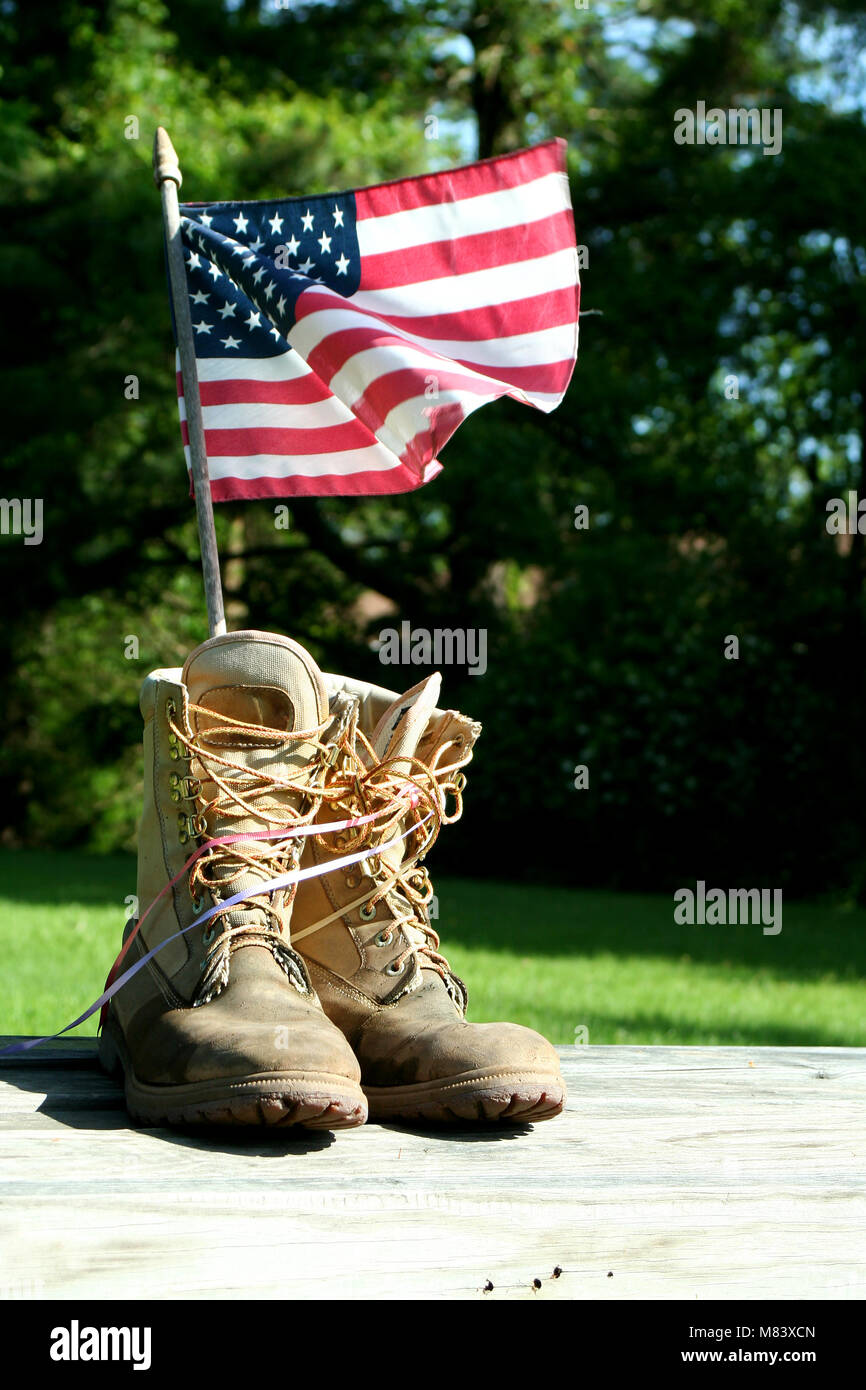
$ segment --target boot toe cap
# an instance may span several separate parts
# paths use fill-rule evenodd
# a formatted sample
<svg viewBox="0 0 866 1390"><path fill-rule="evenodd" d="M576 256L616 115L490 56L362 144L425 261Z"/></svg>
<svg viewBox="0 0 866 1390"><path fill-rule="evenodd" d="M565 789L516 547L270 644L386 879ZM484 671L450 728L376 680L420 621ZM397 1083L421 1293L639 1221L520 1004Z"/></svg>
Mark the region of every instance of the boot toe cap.
<svg viewBox="0 0 866 1390"><path fill-rule="evenodd" d="M537 1032L521 1025L506 1023L471 1023L464 1021L446 1021L396 1038L390 1028L366 1029L358 1046L365 1083L371 1086L406 1085L449 1080L475 1073L558 1078L560 1074L558 1055L550 1043Z"/></svg>
<svg viewBox="0 0 866 1390"><path fill-rule="evenodd" d="M145 1038L133 1049L137 1079L150 1084L185 1085L222 1079L238 1081L258 1076L299 1074L339 1077L356 1084L360 1081L360 1066L342 1034L321 1014L311 1012L303 1017L287 1017L280 1023L224 1016L208 1007L171 1010L152 1022Z"/></svg>

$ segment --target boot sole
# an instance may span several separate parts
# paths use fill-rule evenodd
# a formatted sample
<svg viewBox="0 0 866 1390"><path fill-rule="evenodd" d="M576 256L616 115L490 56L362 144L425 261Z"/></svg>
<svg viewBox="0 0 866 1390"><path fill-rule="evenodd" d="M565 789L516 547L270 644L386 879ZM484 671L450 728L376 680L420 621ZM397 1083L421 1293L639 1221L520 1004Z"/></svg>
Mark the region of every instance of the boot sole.
<svg viewBox="0 0 866 1390"><path fill-rule="evenodd" d="M511 1073L493 1072L482 1069L440 1081L393 1087L363 1087L369 1104L370 1119L380 1121L402 1120L427 1125L457 1125L476 1124L523 1125L553 1118L563 1110L567 1095L564 1080L556 1074Z"/></svg>
<svg viewBox="0 0 866 1390"><path fill-rule="evenodd" d="M344 1078L320 1073L291 1072L259 1074L237 1079L219 1078L209 1081L179 1085L155 1086L140 1082L135 1076L122 1043L108 1023L99 1038L98 1053L101 1065L108 1073L123 1078L127 1108L134 1120L147 1125L198 1125L285 1128L298 1126L311 1130L335 1130L356 1127L366 1123L368 1107L362 1091Z"/></svg>

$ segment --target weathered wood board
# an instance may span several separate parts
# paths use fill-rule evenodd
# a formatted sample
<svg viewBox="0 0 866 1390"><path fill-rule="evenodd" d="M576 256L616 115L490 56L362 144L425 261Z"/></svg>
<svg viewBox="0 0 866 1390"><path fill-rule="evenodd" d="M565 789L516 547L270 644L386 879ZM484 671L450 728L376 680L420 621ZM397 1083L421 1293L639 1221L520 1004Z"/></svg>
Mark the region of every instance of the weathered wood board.
<svg viewBox="0 0 866 1390"><path fill-rule="evenodd" d="M0 1298L147 1298L598 1299L866 1298L866 1051L853 1049L572 1047L560 1049L571 1098L563 1117L521 1130L426 1133L372 1124L336 1135L187 1133L133 1127L118 1087L97 1069L92 1040L52 1044L0 1065Z"/></svg>

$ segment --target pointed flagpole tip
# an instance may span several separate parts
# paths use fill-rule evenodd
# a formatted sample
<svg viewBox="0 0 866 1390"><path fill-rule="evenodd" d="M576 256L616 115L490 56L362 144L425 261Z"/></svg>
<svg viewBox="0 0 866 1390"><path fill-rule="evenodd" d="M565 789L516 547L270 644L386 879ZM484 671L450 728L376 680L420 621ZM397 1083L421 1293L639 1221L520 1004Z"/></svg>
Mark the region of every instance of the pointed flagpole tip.
<svg viewBox="0 0 866 1390"><path fill-rule="evenodd" d="M182 182L177 155L167 132L163 127L159 126L156 130L154 138L153 155L153 164L154 180L158 188L167 179L173 180L179 188Z"/></svg>

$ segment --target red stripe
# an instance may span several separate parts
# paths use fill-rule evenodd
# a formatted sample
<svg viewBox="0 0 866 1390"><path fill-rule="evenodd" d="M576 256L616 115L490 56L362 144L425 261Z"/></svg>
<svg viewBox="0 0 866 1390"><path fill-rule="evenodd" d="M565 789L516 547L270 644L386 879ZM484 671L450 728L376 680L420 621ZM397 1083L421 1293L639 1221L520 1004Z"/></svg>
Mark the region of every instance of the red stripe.
<svg viewBox="0 0 866 1390"><path fill-rule="evenodd" d="M249 500L294 497L387 495L415 490L423 484L420 474L409 465L402 465L386 472L373 470L353 475L331 474L309 479L298 475L287 478L261 478L253 479L221 478L210 481L213 501Z"/></svg>
<svg viewBox="0 0 866 1390"><path fill-rule="evenodd" d="M554 363L549 363L538 366L517 367L513 366L487 366L460 359L461 364L479 372L491 372L500 381L520 388L529 394L536 392L555 394L562 394L568 385L575 366L573 357Z"/></svg>
<svg viewBox="0 0 866 1390"><path fill-rule="evenodd" d="M442 171L359 190L355 194L358 220L441 203L454 203L465 198L519 186L554 171L564 172L566 168L566 141L557 139L539 145L531 149L493 158L459 169Z"/></svg>
<svg viewBox="0 0 866 1390"><path fill-rule="evenodd" d="M484 232L366 256L362 263L360 290L373 290L423 282L531 260L573 246L575 237L573 214L569 208L539 221L501 229L494 233Z"/></svg>
<svg viewBox="0 0 866 1390"><path fill-rule="evenodd" d="M429 377L435 377L436 391L457 390L479 395L492 395L496 389L467 374L453 371L432 371L426 374L420 368L406 368L386 373L372 382L352 407L354 413L373 432L380 428L391 411L408 400L425 392ZM432 396L428 407L431 412L443 409L436 406L436 397ZM439 450L433 450L429 457Z"/></svg>
<svg viewBox="0 0 866 1390"><path fill-rule="evenodd" d="M328 384L347 361L357 353L373 347L397 346L406 349L406 339L381 328L362 326L357 328L343 329L329 335L309 354L308 363L320 378ZM431 353L431 370L435 370L436 356ZM444 359L440 359L446 368L448 364Z"/></svg>
<svg viewBox="0 0 866 1390"><path fill-rule="evenodd" d="M238 403L242 404L265 403L298 405L316 403L331 398L331 392L312 372L301 377L280 381L257 381L232 378L228 380L199 383L201 405L206 406ZM183 394L182 377L178 372L178 396Z"/></svg>
<svg viewBox="0 0 866 1390"><path fill-rule="evenodd" d="M334 453L368 447L377 442L359 420L354 419L337 425L318 428L265 428L209 429L204 432L208 457L238 456L243 457L259 454L290 457L295 454L317 454Z"/></svg>
<svg viewBox="0 0 866 1390"><path fill-rule="evenodd" d="M519 386L528 391L561 392L567 384L574 366L573 359L528 366L510 366L475 363L465 357L450 359L438 356L430 349L430 372L438 376L440 362L444 371L454 364L467 367L495 380ZM357 353L374 347L388 345L406 346L405 339L373 327L360 327L353 329L345 329L329 335L309 354L309 363L318 376L328 382ZM467 341L466 351L471 353L472 343ZM419 375L422 369L416 368Z"/></svg>
<svg viewBox="0 0 866 1390"><path fill-rule="evenodd" d="M431 459L435 458L465 418L462 408L458 403L452 402L430 408L429 427L416 433L404 448L401 458L412 462L421 471Z"/></svg>
<svg viewBox="0 0 866 1390"><path fill-rule="evenodd" d="M467 345L539 331L576 322L578 297L573 286L519 300L444 314L421 316L387 314L387 323L397 329L434 341L457 341Z"/></svg>
<svg viewBox="0 0 866 1390"><path fill-rule="evenodd" d="M304 291L296 303L296 318L299 323L310 315L330 309L350 310L362 319L369 319L369 326L337 329L322 340L306 359L313 372L328 384L336 369L332 364L333 349L329 346L326 360L321 357L322 348L333 339L352 339L355 334L367 335L366 347L405 342L405 340L388 332L391 327L435 341L462 341L469 347L474 343L578 322L580 286L576 285L503 304L432 316L397 316L390 312L377 311L344 299L323 287L313 287ZM344 352L340 366L353 353Z"/></svg>

